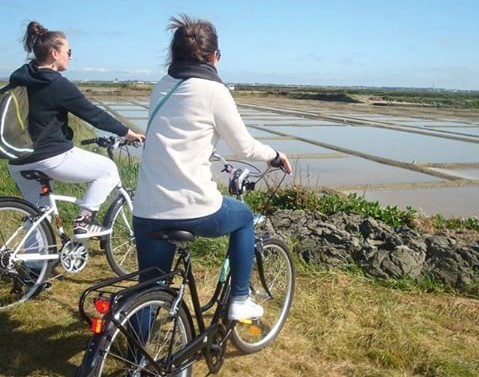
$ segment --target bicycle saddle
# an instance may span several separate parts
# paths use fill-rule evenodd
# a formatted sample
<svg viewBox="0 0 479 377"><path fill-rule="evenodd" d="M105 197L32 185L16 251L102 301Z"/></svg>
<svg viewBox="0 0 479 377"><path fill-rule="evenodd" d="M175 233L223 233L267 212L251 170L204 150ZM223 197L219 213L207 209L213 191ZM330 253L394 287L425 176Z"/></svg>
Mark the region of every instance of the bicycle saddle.
<svg viewBox="0 0 479 377"><path fill-rule="evenodd" d="M46 174L41 171L37 170L26 170L20 172L23 177L30 180L36 180L40 182L43 181L47 181L52 179Z"/></svg>
<svg viewBox="0 0 479 377"><path fill-rule="evenodd" d="M156 239L174 242L191 242L195 240L195 235L189 231L177 229L173 229L171 230L163 230L151 232L152 238Z"/></svg>

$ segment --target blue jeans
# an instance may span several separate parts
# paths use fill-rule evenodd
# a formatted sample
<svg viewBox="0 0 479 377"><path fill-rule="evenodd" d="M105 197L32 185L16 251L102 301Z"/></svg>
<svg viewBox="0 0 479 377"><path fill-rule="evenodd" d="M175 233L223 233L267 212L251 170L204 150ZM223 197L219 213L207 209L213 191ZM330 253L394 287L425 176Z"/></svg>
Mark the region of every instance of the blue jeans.
<svg viewBox="0 0 479 377"><path fill-rule="evenodd" d="M136 241L139 268L143 269L154 266L159 268L166 272L171 270L175 252L175 245L167 241L152 239L151 232L168 229L181 229L190 231L197 236L206 237L214 237L230 235L228 252L230 261L232 289L232 297L249 296L249 280L253 263L255 238L252 212L246 204L232 198L224 196L221 208L213 214L199 218L179 220L163 220L134 217L133 224Z"/></svg>

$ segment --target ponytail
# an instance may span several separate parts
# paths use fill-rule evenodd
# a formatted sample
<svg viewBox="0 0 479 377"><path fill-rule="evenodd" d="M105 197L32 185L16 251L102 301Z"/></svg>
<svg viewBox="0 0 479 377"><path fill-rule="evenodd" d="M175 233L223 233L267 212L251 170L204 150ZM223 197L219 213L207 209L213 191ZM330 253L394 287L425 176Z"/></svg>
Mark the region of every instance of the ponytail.
<svg viewBox="0 0 479 377"><path fill-rule="evenodd" d="M42 63L48 59L49 54L52 49L60 50L60 48L63 44L63 40L66 38L64 33L59 31L50 31L39 23L35 21L31 21L28 25L23 41L24 49L29 53L33 52L37 62Z"/></svg>

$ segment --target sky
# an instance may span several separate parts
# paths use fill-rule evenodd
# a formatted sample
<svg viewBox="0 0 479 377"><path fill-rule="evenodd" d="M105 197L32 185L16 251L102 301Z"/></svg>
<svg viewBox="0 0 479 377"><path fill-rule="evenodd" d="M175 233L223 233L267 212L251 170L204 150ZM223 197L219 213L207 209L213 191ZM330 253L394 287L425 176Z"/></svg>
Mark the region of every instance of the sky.
<svg viewBox="0 0 479 377"><path fill-rule="evenodd" d="M167 28L171 17L185 14L212 22L217 29L222 57L217 70L224 81L230 83L245 83L334 86L423 87L469 90L479 90L479 0L189 0L82 0L78 1L36 0L0 0L0 78L7 78L12 71L27 61L27 55L22 46L22 40L28 21L36 20L49 29L66 32L72 51L71 67L63 74L71 80L158 80L166 71L168 49L172 34Z"/></svg>

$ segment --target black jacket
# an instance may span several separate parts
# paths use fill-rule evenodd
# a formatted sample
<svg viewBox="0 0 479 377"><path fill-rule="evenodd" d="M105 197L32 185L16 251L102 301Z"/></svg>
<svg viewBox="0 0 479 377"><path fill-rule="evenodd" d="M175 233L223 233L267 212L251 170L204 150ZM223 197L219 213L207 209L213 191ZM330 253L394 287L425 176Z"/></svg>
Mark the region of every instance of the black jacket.
<svg viewBox="0 0 479 377"><path fill-rule="evenodd" d="M123 136L128 132L128 128L108 113L89 102L76 86L58 72L50 69L38 69L31 63L22 66L10 76L10 85L19 85L27 87L29 100L29 131L33 140L38 142L33 153L24 159L10 161L10 164L19 165L40 161L61 154L73 148L72 137L72 132L68 124L68 113L70 112L99 129ZM37 139L44 128L48 126L48 131L43 133L40 139Z"/></svg>

